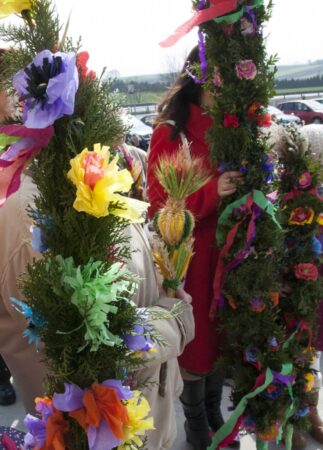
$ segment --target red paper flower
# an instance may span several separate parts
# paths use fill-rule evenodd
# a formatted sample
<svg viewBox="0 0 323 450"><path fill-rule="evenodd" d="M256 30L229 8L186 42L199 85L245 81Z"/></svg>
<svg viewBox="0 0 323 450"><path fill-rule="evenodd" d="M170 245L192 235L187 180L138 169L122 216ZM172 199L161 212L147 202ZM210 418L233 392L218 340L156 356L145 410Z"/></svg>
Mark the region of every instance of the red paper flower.
<svg viewBox="0 0 323 450"><path fill-rule="evenodd" d="M248 108L247 115L249 119L256 122L259 126L263 127L267 127L271 126L271 119L272 119L270 114L265 114L261 112L262 106L260 103L255 101L256 102L253 102L251 106Z"/></svg>
<svg viewBox="0 0 323 450"><path fill-rule="evenodd" d="M317 266L311 263L301 263L296 265L295 264L294 270L296 278L301 279L308 281L316 281L318 278L318 270Z"/></svg>
<svg viewBox="0 0 323 450"><path fill-rule="evenodd" d="M234 114L226 113L224 115L224 128L230 128L228 127L237 128L239 127L239 123L238 116Z"/></svg>
<svg viewBox="0 0 323 450"><path fill-rule="evenodd" d="M304 172L304 173L300 175L298 182L298 188L301 189L305 189L311 186L312 182L312 178L310 173L308 172Z"/></svg>
<svg viewBox="0 0 323 450"><path fill-rule="evenodd" d="M291 212L288 222L288 223L294 225L301 225L310 224L313 222L314 216L314 212L312 208L304 208L300 207L295 209Z"/></svg>
<svg viewBox="0 0 323 450"><path fill-rule="evenodd" d="M79 73L79 76L81 80L85 81L88 79L92 79L96 78L96 73L93 71L88 69L87 65L88 59L89 61L89 56L88 52L84 51L77 54L77 60L76 62Z"/></svg>

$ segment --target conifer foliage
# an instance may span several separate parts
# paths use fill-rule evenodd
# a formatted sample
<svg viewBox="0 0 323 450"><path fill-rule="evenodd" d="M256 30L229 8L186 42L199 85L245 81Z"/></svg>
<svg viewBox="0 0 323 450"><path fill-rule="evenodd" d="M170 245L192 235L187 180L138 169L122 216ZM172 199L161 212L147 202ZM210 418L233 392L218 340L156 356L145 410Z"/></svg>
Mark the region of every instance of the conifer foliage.
<svg viewBox="0 0 323 450"><path fill-rule="evenodd" d="M127 379L142 362L143 352L152 350L151 327L146 324L146 315L140 317L131 299L138 281L123 265L130 252L123 231L130 222L141 222L147 204L126 196L134 182L129 171L118 166L117 147L125 131L119 115L119 107L107 84L103 83L86 67L88 55L66 36L51 0L14 1L14 12L21 12L22 20L18 25L0 25L0 35L3 40L14 44L14 48L4 54L1 64L1 85L17 98L17 120L8 122L0 128L2 148L0 159L1 204L19 188L21 171L31 163L29 171L37 188L34 207L28 209L33 221L32 246L43 255L30 265L21 283L24 299L12 299L13 304L27 319L26 335L32 345L43 343L44 358L49 373L46 383L46 398L37 399L36 408L40 417L26 416L25 423L28 431L25 444L42 449L63 448L78 450L105 448L138 448L143 446L145 430L154 428L148 403L139 391L130 390Z"/></svg>

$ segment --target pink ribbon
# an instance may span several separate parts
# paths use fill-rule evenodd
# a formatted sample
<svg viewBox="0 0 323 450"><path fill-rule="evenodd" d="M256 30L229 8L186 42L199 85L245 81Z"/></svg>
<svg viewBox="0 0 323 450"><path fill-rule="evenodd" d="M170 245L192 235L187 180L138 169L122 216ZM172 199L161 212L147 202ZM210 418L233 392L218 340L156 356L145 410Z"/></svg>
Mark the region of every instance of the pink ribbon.
<svg viewBox="0 0 323 450"><path fill-rule="evenodd" d="M54 128L50 126L44 129L35 129L27 128L22 125L8 125L0 127L0 132L8 136L16 136L21 138L21 140L10 145L6 151L0 156L0 208L3 206L8 197L19 189L21 180L21 174L29 161L39 153L43 147L46 147L54 133Z"/></svg>
<svg viewBox="0 0 323 450"><path fill-rule="evenodd" d="M211 0L211 5L209 8L197 11L192 18L187 21L175 30L174 34L171 35L165 40L160 43L160 47L170 47L174 45L180 39L187 34L196 26L198 26L205 22L227 14L237 9L238 5L238 0Z"/></svg>

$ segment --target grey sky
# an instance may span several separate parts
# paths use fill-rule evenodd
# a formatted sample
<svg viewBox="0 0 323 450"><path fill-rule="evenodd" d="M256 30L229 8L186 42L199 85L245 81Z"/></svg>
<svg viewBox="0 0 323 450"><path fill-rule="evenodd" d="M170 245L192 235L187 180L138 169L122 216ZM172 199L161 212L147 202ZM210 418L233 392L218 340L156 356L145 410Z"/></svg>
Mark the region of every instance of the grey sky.
<svg viewBox="0 0 323 450"><path fill-rule="evenodd" d="M180 67L186 54L197 42L197 33L195 29L171 49L163 49L157 44L175 30L178 26L192 15L191 0L124 0L120 1L108 0L56 0L57 7L62 21L66 20L71 9L72 13L69 34L75 37L82 34L83 42L83 48L89 51L91 57L89 65L99 72L104 65L109 70L118 70L121 75L130 75L161 72ZM323 18L323 0L276 0L273 16L265 32L268 37L267 46L270 53L278 53L281 64L305 63L310 60L323 59L323 38L321 33Z"/></svg>

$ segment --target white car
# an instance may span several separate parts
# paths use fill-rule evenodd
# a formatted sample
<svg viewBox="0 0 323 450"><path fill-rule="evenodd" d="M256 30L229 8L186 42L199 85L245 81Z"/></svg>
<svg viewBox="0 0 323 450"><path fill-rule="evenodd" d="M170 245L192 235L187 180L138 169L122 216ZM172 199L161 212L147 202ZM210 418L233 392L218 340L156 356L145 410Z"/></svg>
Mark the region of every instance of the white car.
<svg viewBox="0 0 323 450"><path fill-rule="evenodd" d="M279 109L273 106L269 105L267 109L268 113L269 114L274 117L275 117L277 122L288 123L290 123L301 124L301 120L298 116L291 114L285 114Z"/></svg>
<svg viewBox="0 0 323 450"><path fill-rule="evenodd" d="M127 113L123 113L122 116L123 121L125 125L128 129L126 139L127 143L131 144L143 149L143 150L147 150L149 145L150 140L152 135L152 128L146 125L140 120L135 116Z"/></svg>

